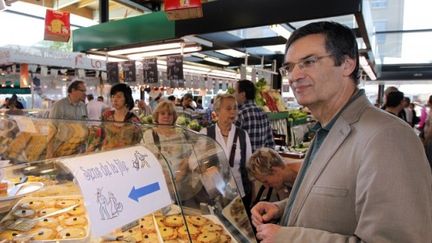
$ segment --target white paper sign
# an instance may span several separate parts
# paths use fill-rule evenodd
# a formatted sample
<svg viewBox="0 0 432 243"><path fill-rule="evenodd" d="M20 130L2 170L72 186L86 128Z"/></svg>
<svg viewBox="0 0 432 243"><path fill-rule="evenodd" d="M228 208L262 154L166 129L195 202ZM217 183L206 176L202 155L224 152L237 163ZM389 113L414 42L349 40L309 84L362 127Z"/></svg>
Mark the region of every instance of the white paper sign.
<svg viewBox="0 0 432 243"><path fill-rule="evenodd" d="M18 127L21 132L36 133L37 133L37 131L32 120L30 118L23 116L12 116L13 118L16 122Z"/></svg>
<svg viewBox="0 0 432 243"><path fill-rule="evenodd" d="M97 236L105 235L113 230L155 211L172 203L162 169L156 157L147 149L141 146L136 146L124 149L65 159L60 161L67 167L68 167L78 181L84 198L86 207L91 221L91 227L92 235Z"/></svg>

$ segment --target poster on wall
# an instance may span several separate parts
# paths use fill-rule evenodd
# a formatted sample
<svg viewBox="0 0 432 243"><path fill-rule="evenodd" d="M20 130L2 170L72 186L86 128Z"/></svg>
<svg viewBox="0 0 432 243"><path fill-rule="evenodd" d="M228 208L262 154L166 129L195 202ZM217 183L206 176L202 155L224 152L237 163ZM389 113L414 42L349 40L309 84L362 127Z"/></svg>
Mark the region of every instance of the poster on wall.
<svg viewBox="0 0 432 243"><path fill-rule="evenodd" d="M182 80L184 79L183 72L183 56L179 55L175 56L168 56L167 59L167 76L168 80Z"/></svg>
<svg viewBox="0 0 432 243"><path fill-rule="evenodd" d="M122 69L123 73L124 82L130 83L135 82L136 82L136 70L135 61L126 61L121 64Z"/></svg>
<svg viewBox="0 0 432 243"><path fill-rule="evenodd" d="M107 83L110 84L114 84L119 83L119 70L118 63L116 62L110 62L106 64L107 72Z"/></svg>
<svg viewBox="0 0 432 243"><path fill-rule="evenodd" d="M153 83L157 83L158 81L158 75L157 62L157 58L149 58L143 60L143 80L145 84Z"/></svg>

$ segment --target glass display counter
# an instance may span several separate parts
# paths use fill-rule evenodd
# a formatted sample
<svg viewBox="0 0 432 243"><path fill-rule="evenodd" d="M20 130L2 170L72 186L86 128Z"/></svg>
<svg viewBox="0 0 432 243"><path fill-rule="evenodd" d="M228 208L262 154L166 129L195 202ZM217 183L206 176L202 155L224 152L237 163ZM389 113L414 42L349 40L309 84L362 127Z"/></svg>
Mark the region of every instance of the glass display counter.
<svg viewBox="0 0 432 243"><path fill-rule="evenodd" d="M0 120L0 175L1 179L0 210L0 241L75 242L256 242L253 232L226 158L220 145L210 138L178 127L164 126L154 126L126 123L40 119L26 117L2 116ZM143 202L142 196L148 192L153 184L140 188L133 188L131 192L113 193L121 186L130 182L145 184L148 178L144 176L138 180L125 176L119 181L110 172L139 170L146 159L155 160L161 172L162 180L155 190L167 188L165 197L169 203L162 203L163 200L154 200L141 207L153 209L147 214L142 214L139 210L131 212L127 205ZM94 196L84 193L87 189L70 166L72 160L95 168L91 171L80 167L89 176L106 175L106 181L102 187L97 187L95 182L95 191ZM135 156L136 160L124 160L122 166L104 169L104 164L116 160L117 156ZM124 224L119 227L110 227L110 220L120 222L123 218ZM93 215L98 215L104 224L93 221ZM92 202L90 197L96 198L97 206ZM105 230L104 234L94 234L101 231ZM128 151L141 151L134 154Z"/></svg>

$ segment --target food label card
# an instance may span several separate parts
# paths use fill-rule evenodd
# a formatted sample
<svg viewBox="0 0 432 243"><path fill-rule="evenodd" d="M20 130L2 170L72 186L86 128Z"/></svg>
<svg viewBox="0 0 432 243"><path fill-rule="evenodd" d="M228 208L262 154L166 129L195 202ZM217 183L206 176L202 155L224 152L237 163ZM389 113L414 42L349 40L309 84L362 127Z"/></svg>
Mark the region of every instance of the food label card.
<svg viewBox="0 0 432 243"><path fill-rule="evenodd" d="M141 146L135 146L130 148L64 159L60 160L73 174L79 184L91 222L91 230L93 235L98 236L104 235L128 223L163 207L170 205L172 202L164 176L162 168L154 155L147 149Z"/></svg>

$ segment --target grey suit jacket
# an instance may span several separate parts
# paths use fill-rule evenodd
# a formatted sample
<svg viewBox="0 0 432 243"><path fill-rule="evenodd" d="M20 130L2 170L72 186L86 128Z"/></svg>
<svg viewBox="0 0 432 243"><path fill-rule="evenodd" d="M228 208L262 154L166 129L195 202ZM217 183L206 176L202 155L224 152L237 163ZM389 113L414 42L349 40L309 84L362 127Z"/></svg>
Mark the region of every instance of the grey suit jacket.
<svg viewBox="0 0 432 243"><path fill-rule="evenodd" d="M276 236L277 242L353 242L432 243L432 177L422 144L409 125L398 118L372 106L364 94L345 109L334 125L311 164L300 187L288 220L288 227L283 227ZM281 201L278 206L285 208L286 201Z"/></svg>

